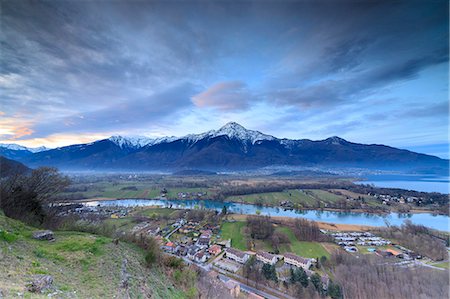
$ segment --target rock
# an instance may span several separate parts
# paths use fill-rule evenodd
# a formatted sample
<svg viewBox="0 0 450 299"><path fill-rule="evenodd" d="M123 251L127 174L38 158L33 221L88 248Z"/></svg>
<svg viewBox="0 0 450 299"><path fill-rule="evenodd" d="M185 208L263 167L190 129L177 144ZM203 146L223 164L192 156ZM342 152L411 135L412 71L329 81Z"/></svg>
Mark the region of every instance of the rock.
<svg viewBox="0 0 450 299"><path fill-rule="evenodd" d="M41 231L37 231L33 232L33 237L34 239L43 240L54 240L54 235L53 231L49 230L45 230Z"/></svg>
<svg viewBox="0 0 450 299"><path fill-rule="evenodd" d="M52 276L48 275L35 275L32 282L28 285L28 291L35 293L41 293L48 289L52 288L53 278Z"/></svg>

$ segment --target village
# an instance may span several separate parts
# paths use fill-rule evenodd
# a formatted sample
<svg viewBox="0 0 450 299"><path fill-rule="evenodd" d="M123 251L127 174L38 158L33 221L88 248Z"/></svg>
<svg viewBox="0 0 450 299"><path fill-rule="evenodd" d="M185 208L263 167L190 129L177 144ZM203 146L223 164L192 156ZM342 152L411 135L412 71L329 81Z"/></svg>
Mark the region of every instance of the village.
<svg viewBox="0 0 450 299"><path fill-rule="evenodd" d="M221 281L233 297L238 298L249 296L253 298L269 297L267 294L277 294L279 298L284 296L277 287L262 284L249 280L245 269L250 260L256 264L255 269L269 269L274 273L272 278L278 282L287 284L291 283L293 274L296 270L304 273L309 281L313 279L320 284L320 289L326 291L332 278L329 273L320 266L323 254L312 255L301 250L276 252L260 247L250 246L245 250L237 244L233 243L234 238L229 235L224 236L224 226L234 227L240 225L231 215L227 215L226 211L220 212L201 209L187 210L159 207L146 208L85 206L81 205L67 205L60 208L60 215L76 214L83 219L92 219L96 216L104 222L110 225L123 234L130 234L142 237L151 237L155 239L164 253L180 258L187 264L195 265ZM320 233L324 238L325 244L334 250L341 250L351 255L372 254L385 258L385 262L403 267L412 266L427 266L431 260L374 233L367 231L345 231L320 229ZM283 226L278 229L283 232Z"/></svg>

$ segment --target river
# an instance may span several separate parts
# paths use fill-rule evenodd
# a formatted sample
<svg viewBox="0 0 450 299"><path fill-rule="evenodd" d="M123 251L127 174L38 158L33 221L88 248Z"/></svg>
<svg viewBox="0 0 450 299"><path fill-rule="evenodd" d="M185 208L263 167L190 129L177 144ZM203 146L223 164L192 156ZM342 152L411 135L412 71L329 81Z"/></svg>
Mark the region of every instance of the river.
<svg viewBox="0 0 450 299"><path fill-rule="evenodd" d="M374 175L370 176L366 176L367 180L354 182L360 184L372 184L377 187L394 188L398 188L407 190L411 190L425 192L437 192L445 194L449 194L450 184L449 177L437 176L428 176L406 175Z"/></svg>
<svg viewBox="0 0 450 299"><path fill-rule="evenodd" d="M150 200L144 199L120 199L116 200L89 201L83 204L87 206L152 206L159 206L183 209L205 208L211 210L222 211L223 206L227 206L227 211L240 214L255 215L258 211L261 215L280 216L291 217L295 218L300 217L316 221L326 222L340 224L349 224L375 226L385 226L386 221L393 225L401 225L405 219L411 220L414 224L418 224L443 231L450 231L449 226L449 217L444 215L434 215L430 213L423 213L405 214L391 213L386 215L382 215L360 212L323 211L315 210L305 210L301 211L293 210L284 210L283 208L271 207L260 207L255 205L239 203L224 202L209 200L164 200L154 199Z"/></svg>

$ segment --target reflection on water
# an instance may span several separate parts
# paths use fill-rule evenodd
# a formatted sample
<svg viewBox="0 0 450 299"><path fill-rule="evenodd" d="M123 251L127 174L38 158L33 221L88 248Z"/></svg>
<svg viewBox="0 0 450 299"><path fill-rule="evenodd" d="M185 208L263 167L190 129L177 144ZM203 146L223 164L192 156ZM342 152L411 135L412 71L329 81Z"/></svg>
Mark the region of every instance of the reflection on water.
<svg viewBox="0 0 450 299"><path fill-rule="evenodd" d="M360 212L345 212L312 210L287 210L277 207L262 207L249 204L236 203L215 201L211 200L166 200L124 199L117 200L93 201L83 203L88 206L156 206L169 207L181 209L185 209L204 208L221 212L224 205L229 212L254 215L258 211L263 215L294 217L292 218L301 217L312 220L341 224L351 224L375 226L384 226L386 221L393 225L401 225L405 219L410 219L413 223L424 225L438 230L449 231L449 217L444 215L434 215L429 213L407 214L403 213L401 214L393 213L382 215Z"/></svg>

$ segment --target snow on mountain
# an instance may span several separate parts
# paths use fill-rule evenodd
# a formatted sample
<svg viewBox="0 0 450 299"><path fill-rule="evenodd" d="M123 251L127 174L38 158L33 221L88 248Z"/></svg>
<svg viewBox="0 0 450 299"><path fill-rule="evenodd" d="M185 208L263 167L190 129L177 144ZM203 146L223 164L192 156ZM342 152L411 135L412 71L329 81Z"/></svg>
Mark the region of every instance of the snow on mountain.
<svg viewBox="0 0 450 299"><path fill-rule="evenodd" d="M128 137L120 136L113 136L108 139L113 142L122 148L126 147L133 148L137 149L146 146L150 146L165 142L170 142L175 140L179 138L175 137L171 137L151 138L143 136L132 136Z"/></svg>
<svg viewBox="0 0 450 299"><path fill-rule="evenodd" d="M247 141L254 145L257 141L268 140L275 140L276 138L272 136L264 134L258 131L250 130L245 128L239 124L234 122L229 122L218 130L211 130L204 133L198 134L191 134L179 139L187 139L190 141L195 142L199 140L203 139L207 137L212 138L222 136L227 136L231 139L238 139L242 141Z"/></svg>
<svg viewBox="0 0 450 299"><path fill-rule="evenodd" d="M16 144L0 144L0 147L5 148L11 150L24 151L28 151L34 153L35 153L48 150L49 149L44 146L33 148L31 148L23 146Z"/></svg>
<svg viewBox="0 0 450 299"><path fill-rule="evenodd" d="M122 148L126 147L135 148L139 148L147 145L153 142L155 140L150 138L142 136L122 137L124 136L112 136L108 139L117 145Z"/></svg>

